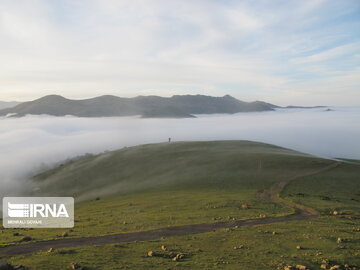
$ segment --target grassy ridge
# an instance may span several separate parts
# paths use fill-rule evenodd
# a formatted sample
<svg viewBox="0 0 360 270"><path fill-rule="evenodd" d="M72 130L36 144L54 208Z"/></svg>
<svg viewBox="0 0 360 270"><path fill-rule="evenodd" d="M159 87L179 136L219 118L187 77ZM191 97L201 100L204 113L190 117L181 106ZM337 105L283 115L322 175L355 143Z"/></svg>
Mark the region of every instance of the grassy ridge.
<svg viewBox="0 0 360 270"><path fill-rule="evenodd" d="M244 141L215 141L213 142L185 142L145 145L134 147L126 148L96 156L87 157L74 161L42 174L35 178L34 190L40 195L60 195L73 196L79 199L94 198L98 195L115 193L120 194L125 194L149 191L169 190L174 191L182 189L187 190L203 189L226 190L242 190L246 189L256 191L262 188L266 188L283 179L318 168L324 167L333 161L316 158L286 149L266 144Z"/></svg>

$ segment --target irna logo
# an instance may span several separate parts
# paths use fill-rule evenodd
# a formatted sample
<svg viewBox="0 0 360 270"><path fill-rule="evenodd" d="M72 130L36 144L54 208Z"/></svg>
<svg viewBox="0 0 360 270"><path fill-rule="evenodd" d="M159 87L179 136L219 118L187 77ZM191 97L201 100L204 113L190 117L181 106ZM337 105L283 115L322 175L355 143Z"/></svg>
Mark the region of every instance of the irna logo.
<svg viewBox="0 0 360 270"><path fill-rule="evenodd" d="M9 202L8 203L8 216L14 218L22 218L27 217L25 218L47 217L45 218L52 217L57 218L62 217L66 217L68 219L69 215L64 204L58 204L60 205L54 204L13 204Z"/></svg>
<svg viewBox="0 0 360 270"><path fill-rule="evenodd" d="M6 228L70 228L74 227L74 199L71 197L5 197L3 200L3 226Z"/></svg>

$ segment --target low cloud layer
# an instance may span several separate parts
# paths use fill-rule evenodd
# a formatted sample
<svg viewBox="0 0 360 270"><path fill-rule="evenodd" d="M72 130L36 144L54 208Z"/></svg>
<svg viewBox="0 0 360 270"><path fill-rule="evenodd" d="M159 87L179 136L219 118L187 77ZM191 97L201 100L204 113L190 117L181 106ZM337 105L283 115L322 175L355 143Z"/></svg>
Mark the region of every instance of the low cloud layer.
<svg viewBox="0 0 360 270"><path fill-rule="evenodd" d="M195 119L161 119L117 118L85 118L67 117L29 116L22 118L0 118L0 196L15 195L26 189L26 181L30 176L63 160L87 153L98 153L108 150L114 150L122 147L148 143L166 142L170 136L173 141L208 140L254 140L273 144L320 156L331 157L340 157L360 159L360 108L335 108L335 111L326 111L322 108L307 110L295 109L256 113L242 113L234 115L218 115L200 116Z"/></svg>

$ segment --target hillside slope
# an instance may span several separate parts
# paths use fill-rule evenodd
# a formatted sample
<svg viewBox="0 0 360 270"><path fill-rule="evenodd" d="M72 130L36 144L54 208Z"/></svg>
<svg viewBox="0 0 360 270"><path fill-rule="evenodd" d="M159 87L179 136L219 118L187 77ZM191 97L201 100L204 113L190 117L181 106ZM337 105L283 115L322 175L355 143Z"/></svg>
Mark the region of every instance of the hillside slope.
<svg viewBox="0 0 360 270"><path fill-rule="evenodd" d="M173 190L178 189L191 189L238 190L251 189L254 194L260 189L288 177L331 164L332 161L317 158L286 149L271 145L246 141L215 141L211 142L180 142L144 145L126 148L116 151L105 153L100 155L81 158L39 175L34 178L34 190L43 195L69 195L77 198L92 197L99 195L115 193L127 194L133 192L139 192L163 189Z"/></svg>

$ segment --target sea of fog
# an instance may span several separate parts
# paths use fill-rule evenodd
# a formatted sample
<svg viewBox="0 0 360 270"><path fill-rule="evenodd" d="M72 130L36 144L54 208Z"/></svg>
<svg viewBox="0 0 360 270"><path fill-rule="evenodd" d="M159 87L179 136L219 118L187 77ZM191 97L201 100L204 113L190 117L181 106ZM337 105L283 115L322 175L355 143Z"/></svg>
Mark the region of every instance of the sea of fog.
<svg viewBox="0 0 360 270"><path fill-rule="evenodd" d="M360 107L335 107L326 112L326 108L306 109L281 109L269 112L243 113L231 115L199 115L193 119L144 119L137 117L81 118L76 117L28 116L21 118L0 118L0 196L14 195L20 191L24 181L33 174L50 167L62 160L87 153L97 153L129 146L148 143L166 142L170 136L173 141L212 140L251 140L269 143L324 157L336 157L360 159Z"/></svg>

